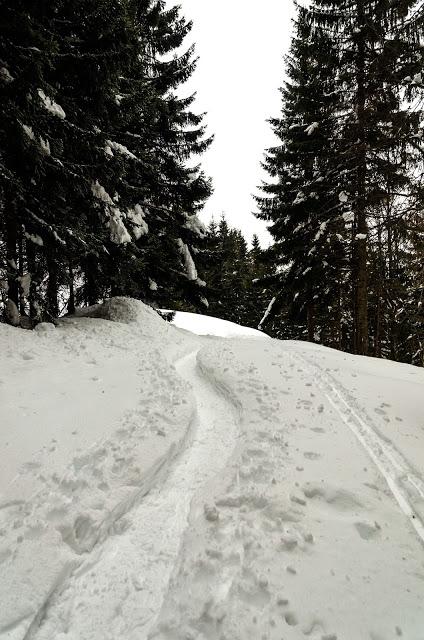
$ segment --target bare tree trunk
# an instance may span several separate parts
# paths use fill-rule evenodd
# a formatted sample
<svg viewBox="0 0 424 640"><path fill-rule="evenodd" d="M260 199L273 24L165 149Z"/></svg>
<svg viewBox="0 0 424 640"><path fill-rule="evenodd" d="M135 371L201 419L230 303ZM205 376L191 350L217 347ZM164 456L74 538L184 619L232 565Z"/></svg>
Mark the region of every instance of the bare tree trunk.
<svg viewBox="0 0 424 640"><path fill-rule="evenodd" d="M37 294L37 285L35 277L36 271L36 257L34 245L29 239L26 243L26 250L27 262L28 270L31 275L31 279L29 297L29 307L30 305L29 314L32 319L38 318L39 312L36 304Z"/></svg>
<svg viewBox="0 0 424 640"><path fill-rule="evenodd" d="M378 258L377 281L377 289L376 312L374 332L374 356L381 358L382 353L381 344L381 332L382 310L382 286L384 275L384 270L382 250L382 237L381 224L379 221L378 226Z"/></svg>
<svg viewBox="0 0 424 640"><path fill-rule="evenodd" d="M99 293L95 274L96 268L96 261L95 256L91 255L86 257L84 265L85 283L85 294L86 302L89 306L96 304L99 300Z"/></svg>
<svg viewBox="0 0 424 640"><path fill-rule="evenodd" d="M308 341L310 342L315 342L315 313L314 304L310 303L307 308L307 319Z"/></svg>
<svg viewBox="0 0 424 640"><path fill-rule="evenodd" d="M59 314L58 297L58 279L56 258L54 249L49 249L47 257L48 280L46 296L48 314L52 318L57 318Z"/></svg>
<svg viewBox="0 0 424 640"><path fill-rule="evenodd" d="M74 278L74 274L73 270L72 265L73 264L69 263L69 298L67 306L67 310L69 314L74 314L75 312L75 301Z"/></svg>
<svg viewBox="0 0 424 640"><path fill-rule="evenodd" d="M18 273L17 266L18 261L17 242L17 223L15 209L12 203L6 203L6 254L8 265L8 297L17 307L19 303L19 288L17 278Z"/></svg>
<svg viewBox="0 0 424 640"><path fill-rule="evenodd" d="M23 245L23 236L22 231L23 230L19 229L18 234L18 250L19 264L18 262L19 268L19 276L23 277L25 270L24 258ZM21 284L19 290L19 306L21 315L26 315L26 304L24 292Z"/></svg>
<svg viewBox="0 0 424 640"><path fill-rule="evenodd" d="M366 213L366 176L367 172L366 161L365 118L366 93L365 86L365 48L364 35L358 41L357 64L357 103L358 137L357 176L357 196L355 216L356 220L356 231L357 235L354 241L354 258L355 274L354 282L355 288L355 315L354 319L355 329L355 340L354 349L357 354L364 355L368 354L368 270L367 261L368 253L367 249L368 229ZM365 22L364 0L358 0L357 5L359 27L362 33Z"/></svg>
<svg viewBox="0 0 424 640"><path fill-rule="evenodd" d="M337 307L335 311L335 316L333 324L332 347L337 349L342 350L343 347L342 342L342 327L341 323L342 317L342 289L340 280L339 279L337 290Z"/></svg>

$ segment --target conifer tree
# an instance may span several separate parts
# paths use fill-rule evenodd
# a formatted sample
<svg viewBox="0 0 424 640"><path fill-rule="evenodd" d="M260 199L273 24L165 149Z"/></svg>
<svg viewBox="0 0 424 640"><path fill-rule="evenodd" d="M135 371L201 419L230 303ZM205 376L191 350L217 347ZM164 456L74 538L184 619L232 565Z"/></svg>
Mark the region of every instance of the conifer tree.
<svg viewBox="0 0 424 640"><path fill-rule="evenodd" d="M405 19L419 4L414 0L356 0L352 2L345 0L315 0L311 7L312 20L318 28L327 32L339 48L338 70L342 84L339 96L340 125L339 154L344 154L347 173L345 192L353 213L352 255L353 313L354 324L353 351L364 355L368 352L369 336L368 309L369 305L369 256L370 229L375 211L394 194L409 191L411 177L408 173L408 152L419 125L420 115L402 102L408 70L413 74L407 89L411 95L416 92L411 83L422 84L418 66L421 57L418 31L411 28L405 30Z"/></svg>
<svg viewBox="0 0 424 640"><path fill-rule="evenodd" d="M263 186L266 196L259 199L259 217L271 223L269 229L276 242L270 252L278 268L274 281L275 298L261 327L266 326L284 306L294 324L307 323L309 340L314 340L319 315L324 310L338 308L344 256L340 233L344 231L344 220L340 216L342 186L339 181L341 177L334 153L336 124L334 111L336 98L334 74L331 69L336 58L331 42L325 35L313 29L309 12L300 8L291 50L286 62L288 79L281 91L283 102L282 117L270 120L281 145L269 150L263 165L274 181Z"/></svg>
<svg viewBox="0 0 424 640"><path fill-rule="evenodd" d="M4 254L2 273L7 281L3 288L10 318L19 323L19 310L35 319L42 315L52 318L67 307L72 312L76 304L91 304L108 295L124 294L166 303L185 298L202 304L204 283L198 275L192 258L205 232L196 215L210 192L210 185L199 168L188 169L187 160L208 146L201 117L191 112L193 98L179 99L175 90L190 76L194 68L192 49L175 57L192 25L179 16L179 8L166 11L163 2L151 0L80 0L31 3L21 0L1 4L0 41L1 140L0 171L0 252ZM26 296L20 285L24 277Z"/></svg>
<svg viewBox="0 0 424 640"><path fill-rule="evenodd" d="M374 355L386 355L391 341L391 357L404 358L393 342L405 344L406 325L399 323L410 275L405 254L412 245L407 231L409 217L416 207L423 153L421 123L422 119L422 39L423 23L418 3L411 0L354 0L314 0L308 9L300 9L296 35L288 62L289 81L283 91L283 110L281 119L273 123L282 145L269 153L265 165L274 181L265 187L266 197L260 201L260 216L272 222L271 231L276 241L271 251L278 271L274 281L274 296L266 314L267 322L295 296L299 306L290 301L288 311L294 325L299 322L298 337L315 336L322 342L363 354L371 347ZM329 127L316 150L311 144L305 146L300 169L295 170L296 117L317 133ZM318 198L315 213L309 201L311 180L308 174L308 160L312 156L318 169L312 193ZM315 107L315 122L311 123L301 92L306 85ZM312 306L313 318L307 305L314 290L319 304ZM313 92L314 76L321 77L322 91ZM313 235L303 232L312 219L316 221ZM307 67L310 60L318 60L317 73ZM313 285L308 292L309 277Z"/></svg>

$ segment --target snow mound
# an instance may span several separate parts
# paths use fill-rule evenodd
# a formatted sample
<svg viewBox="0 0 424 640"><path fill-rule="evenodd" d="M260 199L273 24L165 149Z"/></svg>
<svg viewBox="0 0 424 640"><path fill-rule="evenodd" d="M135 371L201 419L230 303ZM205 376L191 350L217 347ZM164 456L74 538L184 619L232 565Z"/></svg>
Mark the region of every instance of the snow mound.
<svg viewBox="0 0 424 640"><path fill-rule="evenodd" d="M206 316L199 314L184 312L176 312L172 322L173 326L189 331L198 335L211 335L221 337L241 337L265 339L270 337L262 332L252 328L239 325L235 323L210 316Z"/></svg>
<svg viewBox="0 0 424 640"><path fill-rule="evenodd" d="M155 336L162 335L168 332L169 326L154 309L138 300L124 297L115 297L105 301L104 303L85 308L78 309L75 314L78 317L83 317L101 319L124 324L137 324L142 330L143 336Z"/></svg>

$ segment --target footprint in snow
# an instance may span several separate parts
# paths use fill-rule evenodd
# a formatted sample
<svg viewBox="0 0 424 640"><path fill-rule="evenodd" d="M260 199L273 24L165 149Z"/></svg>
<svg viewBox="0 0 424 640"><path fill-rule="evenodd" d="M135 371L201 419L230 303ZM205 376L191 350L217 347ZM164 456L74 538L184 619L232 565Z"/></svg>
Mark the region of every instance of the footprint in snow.
<svg viewBox="0 0 424 640"><path fill-rule="evenodd" d="M292 612L288 612L284 617L286 622L289 626L297 626L298 624L298 620L296 615Z"/></svg>
<svg viewBox="0 0 424 640"><path fill-rule="evenodd" d="M306 459L313 460L317 460L322 457L321 454L319 454L315 452L304 452L304 454L303 454Z"/></svg>
<svg viewBox="0 0 424 640"><path fill-rule="evenodd" d="M381 529L380 525L376 522L371 525L365 522L356 522L354 525L358 533L362 539L366 540L370 540L376 537L380 533Z"/></svg>

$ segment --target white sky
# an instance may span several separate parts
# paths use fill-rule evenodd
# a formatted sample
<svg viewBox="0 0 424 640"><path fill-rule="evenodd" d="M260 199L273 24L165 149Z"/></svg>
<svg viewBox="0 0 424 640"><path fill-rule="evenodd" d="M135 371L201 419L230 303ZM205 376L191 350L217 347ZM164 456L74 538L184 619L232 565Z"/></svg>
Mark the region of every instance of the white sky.
<svg viewBox="0 0 424 640"><path fill-rule="evenodd" d="M278 115L281 103L278 88L282 85L284 68L283 57L289 46L294 9L292 0L263 0L256 2L245 0L178 0L184 16L193 21L193 31L186 44L195 43L199 60L197 70L184 90L197 92L196 111L207 111L208 131L216 135L213 145L202 158L202 165L207 175L212 177L215 191L206 206L203 218L207 223L213 214L217 220L224 211L230 224L241 229L248 241L256 231L264 245L270 241L265 225L250 213L256 208L252 195L259 192L258 187L265 175L260 166L265 149L276 142L266 118ZM166 0L170 6L176 4L176 0Z"/></svg>

